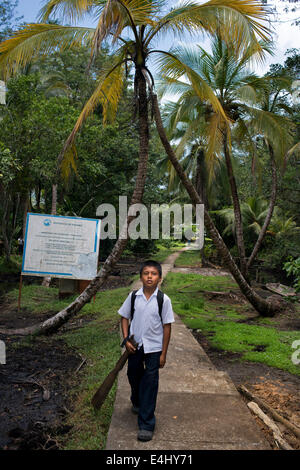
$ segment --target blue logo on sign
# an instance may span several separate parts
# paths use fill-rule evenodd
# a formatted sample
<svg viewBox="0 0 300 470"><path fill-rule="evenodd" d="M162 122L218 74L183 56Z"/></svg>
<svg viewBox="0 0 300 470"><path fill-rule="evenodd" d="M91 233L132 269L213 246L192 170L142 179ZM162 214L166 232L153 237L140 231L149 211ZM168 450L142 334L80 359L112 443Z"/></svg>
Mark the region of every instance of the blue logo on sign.
<svg viewBox="0 0 300 470"><path fill-rule="evenodd" d="M51 221L49 219L45 219L44 221L44 225L46 226L50 226L51 225Z"/></svg>

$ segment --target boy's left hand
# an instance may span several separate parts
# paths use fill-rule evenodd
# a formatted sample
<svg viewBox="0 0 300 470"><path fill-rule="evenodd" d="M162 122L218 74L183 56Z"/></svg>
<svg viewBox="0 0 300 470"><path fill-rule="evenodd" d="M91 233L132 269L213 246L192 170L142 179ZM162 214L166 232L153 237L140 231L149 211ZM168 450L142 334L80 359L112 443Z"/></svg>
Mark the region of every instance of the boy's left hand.
<svg viewBox="0 0 300 470"><path fill-rule="evenodd" d="M166 356L162 354L161 353L160 360L160 368L163 368L166 362Z"/></svg>

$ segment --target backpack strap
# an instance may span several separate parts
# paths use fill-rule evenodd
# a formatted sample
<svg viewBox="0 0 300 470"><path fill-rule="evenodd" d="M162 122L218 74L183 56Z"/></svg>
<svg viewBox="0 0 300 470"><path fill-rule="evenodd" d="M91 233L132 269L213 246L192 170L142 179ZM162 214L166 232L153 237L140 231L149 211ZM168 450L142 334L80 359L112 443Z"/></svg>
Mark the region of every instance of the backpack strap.
<svg viewBox="0 0 300 470"><path fill-rule="evenodd" d="M131 310L130 323L128 327L128 336L125 338L124 339L120 346L123 347L128 339L129 339L130 335L130 325L133 319L134 311L134 306L137 290L133 290L132 292L131 299Z"/></svg>
<svg viewBox="0 0 300 470"><path fill-rule="evenodd" d="M131 299L131 321L133 320L134 312L135 309L134 308L135 301L137 290L133 290L132 292Z"/></svg>
<svg viewBox="0 0 300 470"><path fill-rule="evenodd" d="M162 322L162 312L164 297L164 293L160 290L158 290L157 297L158 306L159 314Z"/></svg>
<svg viewBox="0 0 300 470"><path fill-rule="evenodd" d="M157 297L157 301L158 305L159 315L162 321L162 312L164 297L164 293L160 290L158 290ZM134 308L135 301L137 290L133 290L135 291L132 291L131 300L131 321L133 320L134 312L135 309Z"/></svg>
<svg viewBox="0 0 300 470"><path fill-rule="evenodd" d="M162 312L164 297L164 293L160 290L158 290L157 297L158 309L161 320L162 322ZM130 324L132 322L134 314L134 307L137 290L133 290L132 292L131 299L131 320ZM125 338L120 346L123 347L128 339L129 339L130 333L130 326L129 324L128 331L128 336Z"/></svg>

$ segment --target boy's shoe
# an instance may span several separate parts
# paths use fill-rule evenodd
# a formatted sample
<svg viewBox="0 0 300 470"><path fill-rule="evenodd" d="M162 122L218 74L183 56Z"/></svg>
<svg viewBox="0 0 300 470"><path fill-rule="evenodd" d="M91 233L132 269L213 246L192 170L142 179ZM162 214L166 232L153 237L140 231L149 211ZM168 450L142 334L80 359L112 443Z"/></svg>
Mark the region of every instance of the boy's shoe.
<svg viewBox="0 0 300 470"><path fill-rule="evenodd" d="M131 411L133 412L131 413L138 414L139 412L139 407L134 405L132 405Z"/></svg>
<svg viewBox="0 0 300 470"><path fill-rule="evenodd" d="M150 441L152 439L153 435L153 431L146 430L144 429L140 429L138 432L137 439L141 441Z"/></svg>

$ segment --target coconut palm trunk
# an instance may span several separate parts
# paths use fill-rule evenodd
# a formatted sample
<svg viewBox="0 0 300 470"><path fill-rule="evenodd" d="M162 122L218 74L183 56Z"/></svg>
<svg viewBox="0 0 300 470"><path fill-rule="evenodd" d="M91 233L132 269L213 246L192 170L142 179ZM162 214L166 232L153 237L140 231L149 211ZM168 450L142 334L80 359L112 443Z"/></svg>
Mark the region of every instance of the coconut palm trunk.
<svg viewBox="0 0 300 470"><path fill-rule="evenodd" d="M240 206L239 199L236 182L232 166L231 157L230 152L228 146L228 134L226 130L224 130L223 137L223 146L226 165L231 191L232 198L234 210L235 223L236 241L239 255L240 267L241 272L244 278L248 279L248 272L245 253L245 249L243 231L241 211Z"/></svg>
<svg viewBox="0 0 300 470"><path fill-rule="evenodd" d="M273 316L279 307L261 298L249 285L238 268L222 238L214 224L205 207L204 208L204 222L217 249L225 264L230 271L244 295L257 311L257 312L263 316ZM194 205L203 203L194 186L187 177L180 164L167 138L163 125L156 95L153 95L153 102L154 114L156 125L161 141L170 160L179 177L184 185Z"/></svg>
<svg viewBox="0 0 300 470"><path fill-rule="evenodd" d="M128 226L135 216L130 215L130 210L127 215L127 219L123 226L118 239L112 251L99 271L96 276L87 287L72 303L52 317L41 323L23 329L7 330L0 330L1 333L24 335L35 334L39 335L52 333L58 329L72 317L78 313L85 304L96 294L98 290L103 284L109 274L121 256L126 246L128 239ZM138 69L136 78L138 101L139 125L139 160L136 181L130 204L141 203L143 196L146 178L149 147L149 132L148 109L146 86L146 82L140 68Z"/></svg>
<svg viewBox="0 0 300 470"><path fill-rule="evenodd" d="M152 48L153 41L158 39L160 34L202 30L212 34L218 30L221 22L224 39L237 40L241 49L248 47L248 42L258 45L256 34L265 39L269 37L269 29L257 20L265 21L266 9L255 0L248 0L244 3L237 0L225 0L200 4L188 1L180 4L177 8L172 7L166 11L164 0L123 1L76 0L69 1L57 0L46 2L41 11L41 23L28 25L22 30L17 32L0 46L0 67L5 78L11 76L37 58L48 56L50 52L84 45L91 48L91 60L96 57L104 40L113 45L112 49L116 49L110 60L99 74L94 92L85 105L62 151L62 157L69 151L73 152L75 138L84 121L101 104L104 123L115 116L125 82L128 63L135 66L135 88L137 92L140 129L140 144L138 173L131 203L140 202L143 194L148 156L148 123L146 85L146 80L154 83L152 75L145 65L150 54L164 54L172 62L175 56L165 51L158 51ZM85 303L95 294L120 256L126 244L127 236L127 225L121 233L125 233L125 238L119 238L112 252L97 275L81 295L71 304L52 318L41 324L26 330L26 332L46 332L57 328L80 310ZM49 23L60 10L64 18L79 20L87 13L94 14L97 24L96 29ZM214 112L224 113L214 93L201 81L199 92L206 100L210 101ZM188 66L182 64L185 73L194 75ZM128 213L127 222L131 220ZM114 47L118 41L118 48Z"/></svg>
<svg viewBox="0 0 300 470"><path fill-rule="evenodd" d="M277 174L273 148L269 143L268 147L270 155L271 166L272 174L272 184L270 202L267 214L264 223L260 232L257 240L248 261L247 266L248 270L251 265L252 265L255 258L260 248L262 242L264 238L268 227L272 217L275 205L277 192Z"/></svg>
<svg viewBox="0 0 300 470"><path fill-rule="evenodd" d="M206 182L205 159L205 152L203 148L200 148L197 153L196 175L195 180L195 184L196 190L204 204L204 205L207 210L209 209L208 202ZM200 251L200 257L202 265L206 262L204 252L204 245Z"/></svg>

